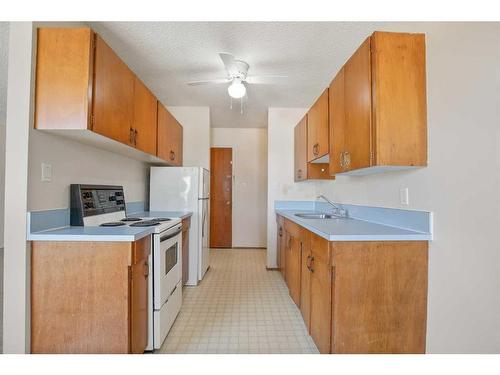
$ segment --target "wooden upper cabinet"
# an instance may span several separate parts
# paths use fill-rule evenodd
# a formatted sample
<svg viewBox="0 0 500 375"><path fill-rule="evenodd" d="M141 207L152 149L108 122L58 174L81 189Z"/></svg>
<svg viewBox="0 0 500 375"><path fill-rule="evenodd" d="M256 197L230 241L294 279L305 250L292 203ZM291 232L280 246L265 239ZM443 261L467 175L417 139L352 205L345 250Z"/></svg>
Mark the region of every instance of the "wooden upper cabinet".
<svg viewBox="0 0 500 375"><path fill-rule="evenodd" d="M133 139L135 147L144 152L154 155L156 154L157 140L157 99L145 85L135 76L134 83L134 104Z"/></svg>
<svg viewBox="0 0 500 375"><path fill-rule="evenodd" d="M328 108L328 89L326 89L316 101L310 109L307 115L307 161L311 162L312 161L321 158L325 156L328 157L329 145L328 139L329 135ZM327 159L323 161L321 162L327 162Z"/></svg>
<svg viewBox="0 0 500 375"><path fill-rule="evenodd" d="M301 119L301 121L294 127L294 180L295 182L311 179L329 179L333 178L329 174L329 165L326 163L311 163L307 161L307 157L308 121L308 114Z"/></svg>
<svg viewBox="0 0 500 375"><path fill-rule="evenodd" d="M38 28L37 33L37 57L35 95L35 129L87 129L92 111L91 105L92 101L91 90L92 85L93 33L90 28L75 28L71 29L51 28Z"/></svg>
<svg viewBox="0 0 500 375"><path fill-rule="evenodd" d="M335 77L330 85L329 90L329 160L330 176L344 171L344 161L345 139L346 124L344 100L344 68L342 68Z"/></svg>
<svg viewBox="0 0 500 375"><path fill-rule="evenodd" d="M371 37L371 49L373 101L374 148L375 164L382 166L388 165L395 166L427 166L427 117L426 94L426 65L425 34L392 33L376 32Z"/></svg>
<svg viewBox="0 0 500 375"><path fill-rule="evenodd" d="M379 171L427 165L427 149L425 35L421 34L375 32L371 37L367 38L340 71L330 85L330 173L362 173L356 170Z"/></svg>
<svg viewBox="0 0 500 375"><path fill-rule="evenodd" d="M92 130L95 132L123 143L134 146L134 136L133 132L134 116L134 85L135 77L133 73L127 66L105 42L99 35L96 35L95 44L94 80L93 91L93 115Z"/></svg>
<svg viewBox="0 0 500 375"><path fill-rule="evenodd" d="M175 118L165 107L162 103L158 101L158 127L157 150L157 156L162 159L166 160L170 164L174 166L182 166L183 142L183 129L179 122Z"/></svg>
<svg viewBox="0 0 500 375"><path fill-rule="evenodd" d="M307 171L307 114L301 120L294 128L294 180L299 181L306 180L308 176Z"/></svg>
<svg viewBox="0 0 500 375"><path fill-rule="evenodd" d="M371 77L370 54L370 38L367 38L365 41L351 57L344 67L344 97L345 125L346 129L343 140L344 146L342 151L343 170L350 170L364 168L371 166Z"/></svg>

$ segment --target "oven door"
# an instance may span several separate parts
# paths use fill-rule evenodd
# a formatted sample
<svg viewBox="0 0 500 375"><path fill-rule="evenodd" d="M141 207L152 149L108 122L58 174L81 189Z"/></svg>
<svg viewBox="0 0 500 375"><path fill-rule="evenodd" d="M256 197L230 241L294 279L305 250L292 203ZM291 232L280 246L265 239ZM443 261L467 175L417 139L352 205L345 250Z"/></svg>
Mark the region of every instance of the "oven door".
<svg viewBox="0 0 500 375"><path fill-rule="evenodd" d="M181 253L182 235L182 227L180 224L168 230L154 235L154 247L153 251L154 255L153 263L154 285L154 309L159 310L169 297L182 277Z"/></svg>

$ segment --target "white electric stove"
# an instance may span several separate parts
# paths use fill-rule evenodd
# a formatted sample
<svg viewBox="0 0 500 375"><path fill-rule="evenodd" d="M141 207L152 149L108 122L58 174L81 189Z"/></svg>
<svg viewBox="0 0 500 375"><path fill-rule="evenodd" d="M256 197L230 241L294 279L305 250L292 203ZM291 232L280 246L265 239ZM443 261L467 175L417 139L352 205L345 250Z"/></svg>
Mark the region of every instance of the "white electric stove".
<svg viewBox="0 0 500 375"><path fill-rule="evenodd" d="M113 228L126 226L152 228L152 246L149 263L152 267L149 278L148 299L149 310L148 319L148 344L145 350L152 350L160 348L181 308L182 300L182 223L179 218L126 216L126 206L122 186L86 185L71 185L71 225L97 226Z"/></svg>

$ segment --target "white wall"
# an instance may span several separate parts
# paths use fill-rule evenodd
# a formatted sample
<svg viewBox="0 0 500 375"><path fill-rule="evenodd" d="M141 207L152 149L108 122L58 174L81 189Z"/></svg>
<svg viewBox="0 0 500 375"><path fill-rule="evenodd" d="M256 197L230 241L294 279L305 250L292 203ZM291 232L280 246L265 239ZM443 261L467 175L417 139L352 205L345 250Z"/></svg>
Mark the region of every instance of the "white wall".
<svg viewBox="0 0 500 375"><path fill-rule="evenodd" d="M233 149L233 199L232 222L232 233L233 247L266 247L267 215L267 130L262 128L211 128L211 147L229 147Z"/></svg>
<svg viewBox="0 0 500 375"><path fill-rule="evenodd" d="M5 140L6 126L0 123L0 248L3 248L4 244L4 205L5 183Z"/></svg>
<svg viewBox="0 0 500 375"><path fill-rule="evenodd" d="M61 137L45 133L31 128L30 133L28 186L28 211L69 207L69 185L73 183L103 184L110 185L123 185L127 202L147 201L149 181L149 168L147 164L142 162L96 148ZM52 182L41 182L41 162L52 164Z"/></svg>
<svg viewBox="0 0 500 375"><path fill-rule="evenodd" d="M423 31L427 36L427 57L429 164L427 168L410 172L398 172L360 177L339 177L334 181L314 182L315 194L324 194L335 201L380 206L399 207L399 188L409 187L411 209L433 210L435 240L431 242L429 253L429 275L427 351L431 353L500 353L500 245L498 239L500 220L500 92L500 24L427 24L404 25L391 29ZM292 166L291 151L289 147L288 155L269 159L269 186L275 184L274 174L280 165ZM275 131L270 112L269 149L275 148L278 141L273 135ZM274 197L270 189L269 205L272 209ZM270 217L269 226L275 226ZM274 247L268 252L274 255Z"/></svg>
<svg viewBox="0 0 500 375"><path fill-rule="evenodd" d="M299 183L294 183L294 128L307 111L307 108L269 108L268 113L268 188L267 221L268 225L267 236L267 266L272 268L277 266L276 257L276 222L274 210L274 202L277 200L311 200L315 198L315 183L310 181L306 181Z"/></svg>
<svg viewBox="0 0 500 375"><path fill-rule="evenodd" d="M171 113L183 126L183 166L200 166L210 170L210 112L209 107L177 106L169 106L168 109Z"/></svg>

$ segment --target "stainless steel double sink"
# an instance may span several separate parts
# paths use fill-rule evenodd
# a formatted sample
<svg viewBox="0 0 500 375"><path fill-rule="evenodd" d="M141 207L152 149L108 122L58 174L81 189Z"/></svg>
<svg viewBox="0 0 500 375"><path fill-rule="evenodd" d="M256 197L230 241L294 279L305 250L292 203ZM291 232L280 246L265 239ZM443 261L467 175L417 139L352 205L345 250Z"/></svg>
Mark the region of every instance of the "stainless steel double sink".
<svg viewBox="0 0 500 375"><path fill-rule="evenodd" d="M297 213L299 214L294 214L295 216L306 219L346 219L346 217L341 216L332 214L320 213Z"/></svg>

